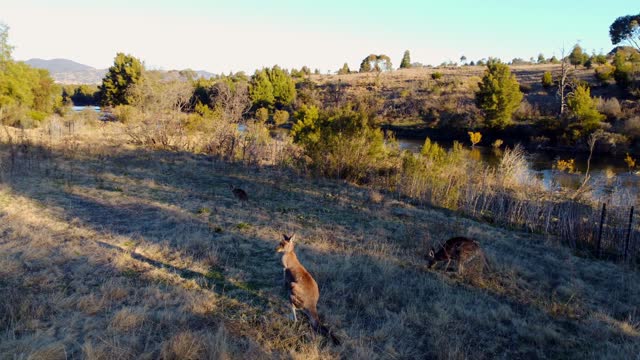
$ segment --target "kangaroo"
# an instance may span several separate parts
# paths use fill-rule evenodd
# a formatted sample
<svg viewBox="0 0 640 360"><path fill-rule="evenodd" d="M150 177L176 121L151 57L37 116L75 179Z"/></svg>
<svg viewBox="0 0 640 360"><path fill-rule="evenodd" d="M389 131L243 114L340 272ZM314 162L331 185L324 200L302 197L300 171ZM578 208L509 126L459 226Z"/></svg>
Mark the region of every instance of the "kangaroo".
<svg viewBox="0 0 640 360"><path fill-rule="evenodd" d="M243 189L235 187L234 185L230 184L230 187L232 192L234 196L235 197L242 202L244 202L248 201L248 196L246 192Z"/></svg>
<svg viewBox="0 0 640 360"><path fill-rule="evenodd" d="M479 245L476 241L463 237L453 237L446 241L437 252L432 247L428 254L427 258L429 261L428 267L431 268L439 261L447 261L445 271L447 271L452 260L456 261L458 265L458 273L462 273L464 270L464 265L479 256L482 256L482 251Z"/></svg>
<svg viewBox="0 0 640 360"><path fill-rule="evenodd" d="M275 249L277 253L283 253L282 258L284 281L284 286L288 293L293 314L294 322L297 321L296 310L302 310L307 316L314 330L322 335L330 337L334 344L339 345L340 341L327 327L321 324L317 310L317 304L319 297L319 291L317 283L311 275L298 260L294 250L294 244L295 234L288 236L283 233L283 239Z"/></svg>

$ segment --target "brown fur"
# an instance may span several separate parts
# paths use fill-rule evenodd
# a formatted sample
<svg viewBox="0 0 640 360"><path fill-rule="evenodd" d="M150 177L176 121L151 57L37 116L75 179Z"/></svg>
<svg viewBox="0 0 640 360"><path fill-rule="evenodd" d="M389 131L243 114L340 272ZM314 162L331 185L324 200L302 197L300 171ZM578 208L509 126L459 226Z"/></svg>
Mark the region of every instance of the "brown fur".
<svg viewBox="0 0 640 360"><path fill-rule="evenodd" d="M317 284L311 275L298 260L294 250L294 241L295 235L289 236L283 234L283 239L276 248L276 252L283 252L282 261L284 273L284 286L288 293L293 313L294 321L297 321L296 310L301 310L307 315L314 330L323 335L330 337L335 344L340 344L339 340L328 328L321 324L319 316L317 312L317 303L319 299L319 289Z"/></svg>
<svg viewBox="0 0 640 360"><path fill-rule="evenodd" d="M438 262L443 261L448 261L444 271L447 271L452 260L455 260L458 265L458 273L462 272L465 264L482 254L479 243L471 239L463 237L453 237L446 241L437 252L432 247L427 257L429 261L428 267L431 268Z"/></svg>

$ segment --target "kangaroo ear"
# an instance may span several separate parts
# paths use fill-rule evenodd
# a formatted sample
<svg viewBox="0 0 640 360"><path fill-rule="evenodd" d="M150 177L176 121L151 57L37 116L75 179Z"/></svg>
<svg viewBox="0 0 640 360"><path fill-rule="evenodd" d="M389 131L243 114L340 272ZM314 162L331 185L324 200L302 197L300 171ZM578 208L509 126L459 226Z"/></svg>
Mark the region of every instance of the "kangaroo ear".
<svg viewBox="0 0 640 360"><path fill-rule="evenodd" d="M289 241L292 242L296 239L295 238L296 234L295 233L293 234L289 237Z"/></svg>
<svg viewBox="0 0 640 360"><path fill-rule="evenodd" d="M288 241L286 242L290 241L291 238L285 234L282 234L285 241Z"/></svg>
<svg viewBox="0 0 640 360"><path fill-rule="evenodd" d="M433 248L431 248L429 252L429 257L434 257L435 255L435 249Z"/></svg>

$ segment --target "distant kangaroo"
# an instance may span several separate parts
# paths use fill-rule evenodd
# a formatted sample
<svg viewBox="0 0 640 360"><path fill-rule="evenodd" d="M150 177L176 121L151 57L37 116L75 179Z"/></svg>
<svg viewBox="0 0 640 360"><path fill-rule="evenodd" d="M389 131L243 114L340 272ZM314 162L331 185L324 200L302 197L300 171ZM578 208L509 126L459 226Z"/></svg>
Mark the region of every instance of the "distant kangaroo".
<svg viewBox="0 0 640 360"><path fill-rule="evenodd" d="M296 310L301 310L307 315L314 330L319 333L330 338L336 345L340 344L340 340L325 326L321 324L317 311L317 304L319 297L319 290L316 282L311 275L298 260L294 250L294 242L295 234L288 236L283 233L283 238L275 250L279 253L283 253L282 259L282 263L284 267L284 283L285 287L288 292L293 313L294 321L297 321Z"/></svg>
<svg viewBox="0 0 640 360"><path fill-rule="evenodd" d="M230 187L232 192L234 196L235 197L242 202L247 202L248 200L248 196L246 192L242 189L234 186L235 185L230 184Z"/></svg>
<svg viewBox="0 0 640 360"><path fill-rule="evenodd" d="M458 265L458 273L462 273L464 269L464 265L479 256L483 255L478 242L464 237L453 237L446 241L436 253L436 250L432 247L427 256L429 262L428 267L431 268L438 262L443 261L448 261L444 271L447 271L452 260L456 261Z"/></svg>

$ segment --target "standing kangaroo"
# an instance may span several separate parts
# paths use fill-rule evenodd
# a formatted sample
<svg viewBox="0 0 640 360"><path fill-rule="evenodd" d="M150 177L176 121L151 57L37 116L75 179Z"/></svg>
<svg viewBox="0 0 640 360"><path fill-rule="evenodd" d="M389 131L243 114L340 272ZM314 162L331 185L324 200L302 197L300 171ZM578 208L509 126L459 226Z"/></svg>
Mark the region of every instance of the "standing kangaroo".
<svg viewBox="0 0 640 360"><path fill-rule="evenodd" d="M479 256L482 256L482 251L479 245L476 241L463 237L453 237L446 241L438 251L436 252L433 246L426 257L429 261L428 267L431 268L438 262L443 261L447 261L445 271L447 271L452 260L456 261L458 265L458 273L462 273L464 270L464 265Z"/></svg>
<svg viewBox="0 0 640 360"><path fill-rule="evenodd" d="M295 234L288 236L283 233L283 239L276 248L276 252L283 253L282 258L282 263L284 267L284 285L288 293L293 313L294 321L297 321L296 310L301 310L307 315L312 326L315 331L325 336L329 336L336 345L340 344L340 340L325 326L321 324L317 311L317 304L319 297L319 290L316 282L311 275L298 260L294 250L294 242Z"/></svg>

